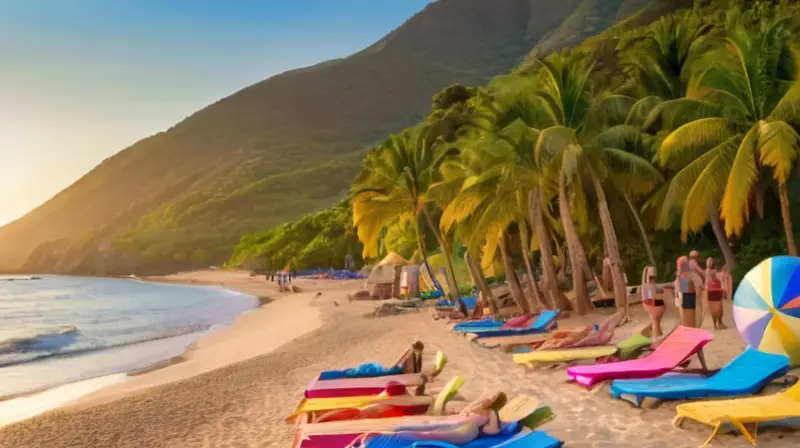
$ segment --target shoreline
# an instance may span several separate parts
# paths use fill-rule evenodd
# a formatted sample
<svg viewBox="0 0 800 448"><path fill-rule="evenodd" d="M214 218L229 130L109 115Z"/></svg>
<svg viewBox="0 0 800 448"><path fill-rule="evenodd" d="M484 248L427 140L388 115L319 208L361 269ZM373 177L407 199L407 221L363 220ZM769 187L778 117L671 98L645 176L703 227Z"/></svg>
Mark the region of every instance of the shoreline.
<svg viewBox="0 0 800 448"><path fill-rule="evenodd" d="M0 428L0 448L53 448L87 446L123 448L156 447L167 448L237 446L284 448L291 445L295 429L284 421L302 398L309 381L323 370L353 366L367 361L391 364L416 340L425 343L423 365L431 363L437 350L446 353L449 363L441 378L432 383L428 392L434 395L455 374L467 379L455 400L461 405L486 393L502 391L510 396L527 395L552 408L557 417L541 429L574 448L691 448L701 445L711 430L702 425L688 424L680 431L671 424L678 402L665 401L659 407L635 409L628 403L610 398L606 387L590 391L566 381L563 365L552 368L528 369L515 364L510 354L481 347L451 332L445 322L433 320L430 311L413 310L397 315L374 317L373 313L384 301L347 301L347 295L360 288L360 281L298 280L297 284L313 295L309 306L319 312L324 326L273 349L270 353L178 381L154 387L96 405L70 406ZM734 327L714 332L714 340L704 348L707 365L712 369L719 368L740 354L746 345ZM787 448L795 446L797 434L790 429L759 430L759 439L764 446ZM625 339L650 320L642 305L631 306L631 322L616 330L612 343ZM574 315L558 320L561 328L577 328L602 322L614 309L608 309L581 316ZM715 442L725 446L744 448L750 445L740 436L720 434ZM678 310L669 302L663 323L667 329L678 322ZM266 309L291 303L303 293L278 299ZM778 393L784 385L769 385L764 394ZM726 302L725 323L731 322L731 306ZM176 367L171 367L141 376L145 378ZM263 278L248 283L264 287ZM708 319L702 327L710 330ZM118 386L104 389L105 394Z"/></svg>
<svg viewBox="0 0 800 448"><path fill-rule="evenodd" d="M259 306L236 317L232 323L196 340L179 355L130 372L126 372L126 380L83 396L65 407L81 409L115 401L158 387L178 382L263 355L321 327L322 323L318 310L312 306L310 293L289 294L276 292L269 282L256 283L259 277L250 277L249 273L242 271L194 271L159 277L142 277L141 281L161 283L219 287L257 298ZM303 319L284 319L288 316L303 316Z"/></svg>
<svg viewBox="0 0 800 448"><path fill-rule="evenodd" d="M146 277L129 280L168 284L218 287L255 298L258 302L257 306L240 314L230 323L198 338L190 344L179 354L136 369L12 395L0 398L0 406L38 407L37 411L28 411L23 418L16 418L6 422L0 421L0 428L43 413L73 408L81 409L115 401L161 386L177 382L268 353L281 346L322 326L318 310L311 306L309 294L279 293L272 283L257 283L258 277L251 277L243 271L193 271L160 277ZM287 314L304 317L284 331L269 330L270 326L282 328L276 317ZM270 343L258 344L266 336ZM282 306L274 306L290 300Z"/></svg>

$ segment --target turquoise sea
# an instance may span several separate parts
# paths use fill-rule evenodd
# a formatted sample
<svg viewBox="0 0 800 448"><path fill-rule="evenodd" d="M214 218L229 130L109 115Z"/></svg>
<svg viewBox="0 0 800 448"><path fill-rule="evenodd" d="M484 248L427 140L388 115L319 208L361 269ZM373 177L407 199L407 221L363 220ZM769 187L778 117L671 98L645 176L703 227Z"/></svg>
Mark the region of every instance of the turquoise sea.
<svg viewBox="0 0 800 448"><path fill-rule="evenodd" d="M150 283L136 280L47 276L40 279L0 276L0 398L42 390L65 384L143 368L180 354L198 338L232 322L235 317L258 306L257 298L219 288Z"/></svg>

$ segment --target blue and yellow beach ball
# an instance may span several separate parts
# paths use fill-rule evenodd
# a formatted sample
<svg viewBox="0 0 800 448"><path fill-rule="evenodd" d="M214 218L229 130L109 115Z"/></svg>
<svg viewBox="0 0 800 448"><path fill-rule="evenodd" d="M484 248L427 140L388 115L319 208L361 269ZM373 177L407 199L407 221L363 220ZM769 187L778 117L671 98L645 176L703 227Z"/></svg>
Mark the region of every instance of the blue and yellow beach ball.
<svg viewBox="0 0 800 448"><path fill-rule="evenodd" d="M733 312L736 326L749 346L760 351L777 354L783 354L790 357L793 365L800 365L800 258L787 256L777 256L762 261L747 274L737 289L733 301Z"/></svg>

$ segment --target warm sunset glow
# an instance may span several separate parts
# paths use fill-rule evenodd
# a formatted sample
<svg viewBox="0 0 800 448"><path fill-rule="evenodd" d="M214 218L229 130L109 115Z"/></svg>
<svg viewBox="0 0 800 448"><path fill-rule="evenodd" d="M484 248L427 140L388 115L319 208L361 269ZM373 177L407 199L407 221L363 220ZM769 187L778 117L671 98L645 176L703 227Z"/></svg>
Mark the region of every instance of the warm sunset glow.
<svg viewBox="0 0 800 448"><path fill-rule="evenodd" d="M103 160L140 139L166 129L197 110L270 75L354 53L379 38L431 0L405 0L401 2L302 0L289 2L265 1L222 2L202 0L195 2L164 2L160 0L121 1L93 0L70 2L28 0L15 2L0 2L0 61L13 61L13 69L0 71L0 223L23 215L71 184Z"/></svg>

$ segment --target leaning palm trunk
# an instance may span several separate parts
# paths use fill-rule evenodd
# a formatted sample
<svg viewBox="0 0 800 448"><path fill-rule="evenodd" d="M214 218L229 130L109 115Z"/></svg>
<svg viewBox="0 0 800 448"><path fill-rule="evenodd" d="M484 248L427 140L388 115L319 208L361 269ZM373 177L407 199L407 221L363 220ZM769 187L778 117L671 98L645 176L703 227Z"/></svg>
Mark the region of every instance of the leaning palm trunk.
<svg viewBox="0 0 800 448"><path fill-rule="evenodd" d="M522 312L527 314L531 311L515 272L512 260L511 260L508 249L508 245L506 236L502 236L499 243L505 274L506 280L510 288L512 297Z"/></svg>
<svg viewBox="0 0 800 448"><path fill-rule="evenodd" d="M418 213L414 218L414 222L417 235L417 241L418 249L423 260L424 265L426 268L431 279L431 281L435 281L434 273L431 269L428 260L428 255L425 244L424 239L424 235L419 222L420 218Z"/></svg>
<svg viewBox="0 0 800 448"><path fill-rule="evenodd" d="M460 301L461 299L458 283L455 275L455 271L452 259L452 255L446 242L438 227L434 223L428 212L423 205L422 212L425 217L427 222L435 236L440 246L442 254L447 265L446 272L447 281L449 286L451 299Z"/></svg>
<svg viewBox="0 0 800 448"><path fill-rule="evenodd" d="M530 257L530 236L525 222L519 223L521 246L523 257L525 267L530 286L529 306L532 312L535 312L541 309L542 305L541 296L534 273Z"/></svg>
<svg viewBox="0 0 800 448"><path fill-rule="evenodd" d="M625 312L626 322L630 319L629 314L627 295L627 287L625 283L620 253L614 226L603 187L602 183L595 173L591 171L591 176L598 202L598 210L603 230L606 250L608 255L614 288L614 295L617 309Z"/></svg>
<svg viewBox="0 0 800 448"><path fill-rule="evenodd" d="M480 265L476 262L468 251L464 255L466 263L474 282L486 301L487 301L493 315L495 316L499 316L499 308L496 299L493 294L487 283Z"/></svg>
<svg viewBox="0 0 800 448"><path fill-rule="evenodd" d="M620 189L623 197L630 210L639 231L651 266L657 266L654 254L649 239L648 235L637 209L627 193L624 190Z"/></svg>
<svg viewBox="0 0 800 448"><path fill-rule="evenodd" d="M575 303L578 314L583 315L593 308L591 301L589 297L583 268L585 264L585 255L574 224L569 199L567 193L565 177L562 174L559 178L559 210L567 242L573 282L573 290L575 294Z"/></svg>
<svg viewBox="0 0 800 448"><path fill-rule="evenodd" d="M725 265L728 272L732 271L735 267L737 263L736 262L735 256L730 246L723 226L721 222L719 214L714 208L709 206L708 211L709 220L716 239L725 260Z"/></svg>
<svg viewBox="0 0 800 448"><path fill-rule="evenodd" d="M785 183L781 183L778 188L784 229L786 236L789 255L797 257L798 251L792 226L788 188Z"/></svg>
<svg viewBox="0 0 800 448"><path fill-rule="evenodd" d="M558 287L557 276L553 262L553 257L547 230L545 226L541 202L540 191L538 187L533 190L530 199L530 206L529 210L531 222L533 222L540 249L543 277L545 289L545 293L542 298L544 306L551 309L557 304L560 308L565 302L568 306L569 302ZM569 305L566 309L572 309Z"/></svg>

